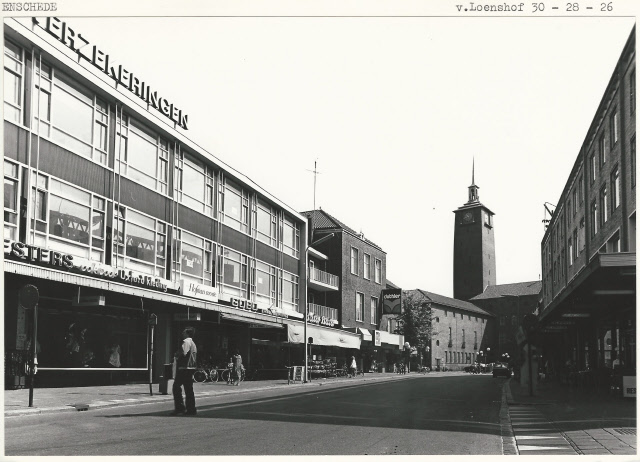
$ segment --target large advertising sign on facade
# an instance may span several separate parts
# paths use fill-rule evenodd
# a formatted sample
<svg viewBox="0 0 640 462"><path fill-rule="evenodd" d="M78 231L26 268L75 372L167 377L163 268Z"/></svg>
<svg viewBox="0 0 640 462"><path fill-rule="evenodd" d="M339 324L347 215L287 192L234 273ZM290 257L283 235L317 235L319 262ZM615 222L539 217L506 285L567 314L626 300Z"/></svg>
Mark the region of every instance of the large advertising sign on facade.
<svg viewBox="0 0 640 462"><path fill-rule="evenodd" d="M382 291L382 300L383 298L382 314L402 314L401 293L401 289L386 289Z"/></svg>

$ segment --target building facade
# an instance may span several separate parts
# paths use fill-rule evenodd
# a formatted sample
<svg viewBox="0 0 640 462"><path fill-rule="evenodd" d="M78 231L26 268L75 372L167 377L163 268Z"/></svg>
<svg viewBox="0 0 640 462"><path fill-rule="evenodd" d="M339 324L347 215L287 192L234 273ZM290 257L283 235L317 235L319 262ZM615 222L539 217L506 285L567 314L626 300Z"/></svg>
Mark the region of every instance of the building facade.
<svg viewBox="0 0 640 462"><path fill-rule="evenodd" d="M493 335L485 341L487 346L491 347L492 357L495 361L503 361L518 365L521 361L521 350L519 344L523 342L521 336L519 341L519 332L526 314L534 313L538 307L542 282L538 281L496 285L487 287L483 293L472 298L470 302L496 317L491 321L494 325L491 331Z"/></svg>
<svg viewBox="0 0 640 462"><path fill-rule="evenodd" d="M405 291L406 294L429 305L432 313L432 336L427 354L423 359L423 364L428 366L433 370L462 370L466 367L476 362L487 362L486 352L488 347L491 352L491 329L490 324L494 316L471 303L451 298L419 289Z"/></svg>
<svg viewBox="0 0 640 462"><path fill-rule="evenodd" d="M361 337L360 352L345 352L347 357L352 353L360 359L364 371L388 369L395 360L389 359L399 352L402 336L380 330L382 307L382 292L386 287L386 253L377 245L323 210L301 212L309 221L310 241L315 252L325 257L322 261L310 251L309 255L310 265L321 266L326 273L336 276L340 289L319 291L315 286L309 285L309 299L330 309L336 318L335 326L345 331L356 333ZM337 363L342 363L340 356ZM320 242L315 246L312 242ZM322 238L333 235L326 239Z"/></svg>
<svg viewBox="0 0 640 462"><path fill-rule="evenodd" d="M36 20L29 18L5 19L4 63L4 196L5 352L16 359L31 345L35 310L26 309L19 290L29 284L39 291L37 344L40 384L102 383L108 380L139 380L148 377L151 325L155 336L153 367L155 380L181 341L180 332L187 324L195 327L200 359L223 364L237 348L248 365L277 368L302 363L303 349L289 332L301 329L306 301L306 219L187 138L188 114L125 68L108 67L109 54L92 44L80 45L69 32L72 25L53 17ZM7 386L20 385L12 375Z"/></svg>
<svg viewBox="0 0 640 462"><path fill-rule="evenodd" d="M462 206L455 210L453 266L453 297L458 300L468 300L474 296L482 293L486 287L496 284L496 270L493 213L479 201L478 187L475 183L473 169L471 186L468 187L468 201Z"/></svg>
<svg viewBox="0 0 640 462"><path fill-rule="evenodd" d="M550 360L549 367L559 374L566 361L572 361L578 370L606 372L617 363L627 368L626 375L635 375L636 353L636 272L635 268L636 210L636 118L635 27L624 48L578 154L541 243L542 271L542 300L539 312L539 341Z"/></svg>

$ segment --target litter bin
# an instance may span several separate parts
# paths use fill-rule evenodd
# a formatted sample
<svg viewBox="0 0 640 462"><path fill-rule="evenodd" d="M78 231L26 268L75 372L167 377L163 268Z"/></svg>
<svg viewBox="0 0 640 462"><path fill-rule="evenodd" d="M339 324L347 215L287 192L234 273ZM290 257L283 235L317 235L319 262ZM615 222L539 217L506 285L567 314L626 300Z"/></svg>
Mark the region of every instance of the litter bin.
<svg viewBox="0 0 640 462"><path fill-rule="evenodd" d="M163 369L163 375L159 379L159 393L166 395L172 390L173 385L174 381L173 372L173 363L164 364Z"/></svg>

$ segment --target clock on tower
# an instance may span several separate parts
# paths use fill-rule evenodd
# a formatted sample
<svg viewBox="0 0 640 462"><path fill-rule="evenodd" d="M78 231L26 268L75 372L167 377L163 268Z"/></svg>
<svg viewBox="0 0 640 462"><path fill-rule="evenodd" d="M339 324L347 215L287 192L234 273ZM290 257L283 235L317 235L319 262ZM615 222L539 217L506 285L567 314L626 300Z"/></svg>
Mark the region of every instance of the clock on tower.
<svg viewBox="0 0 640 462"><path fill-rule="evenodd" d="M496 269L495 258L494 229L492 219L493 213L479 201L478 188L474 181L474 166L472 172L472 184L469 188L468 196L469 200L465 204L454 211L456 217L454 228L454 288L453 297L460 300L467 300L483 292L487 286L496 284ZM487 217L486 221L480 218Z"/></svg>

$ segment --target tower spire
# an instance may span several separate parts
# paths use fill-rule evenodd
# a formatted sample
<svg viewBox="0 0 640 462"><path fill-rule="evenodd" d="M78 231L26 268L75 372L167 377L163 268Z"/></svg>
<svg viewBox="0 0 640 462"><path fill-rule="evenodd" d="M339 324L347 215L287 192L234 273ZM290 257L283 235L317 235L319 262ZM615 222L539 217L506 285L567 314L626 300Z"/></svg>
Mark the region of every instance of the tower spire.
<svg viewBox="0 0 640 462"><path fill-rule="evenodd" d="M475 159L473 156L472 165L472 185L475 185L474 175L475 173Z"/></svg>
<svg viewBox="0 0 640 462"><path fill-rule="evenodd" d="M468 187L469 191L468 192L468 196L469 200L468 200L467 204L475 203L479 202L479 196L478 191L479 187L475 184L475 158L473 158L472 167L472 184Z"/></svg>

